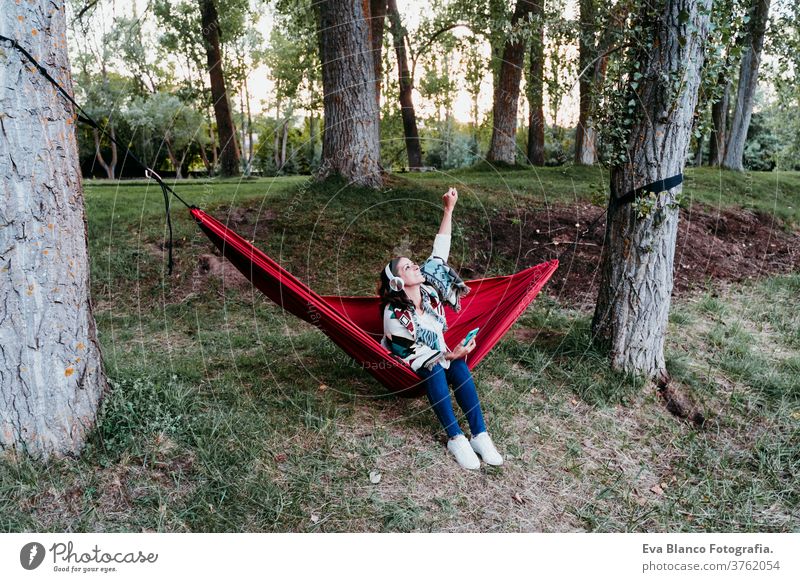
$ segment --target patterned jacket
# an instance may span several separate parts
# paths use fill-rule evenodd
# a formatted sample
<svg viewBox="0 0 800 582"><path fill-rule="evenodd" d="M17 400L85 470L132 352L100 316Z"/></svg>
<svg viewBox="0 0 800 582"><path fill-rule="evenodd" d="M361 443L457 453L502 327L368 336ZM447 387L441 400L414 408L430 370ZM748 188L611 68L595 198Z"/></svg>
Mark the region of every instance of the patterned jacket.
<svg viewBox="0 0 800 582"><path fill-rule="evenodd" d="M449 267L446 262L449 254L450 235L437 234L431 256L419 267L427 282L420 285L423 307L426 313L439 323L436 334L427 329L419 330L416 323L417 317L414 309L397 308L387 305L384 310L384 336L381 344L404 361L416 372L424 365L429 371L438 363L446 367L450 363L443 358L448 349L444 343L443 332L447 330L447 326L444 305L449 303L456 311L460 310L460 297L467 294L469 290L454 270ZM442 301L441 296L447 297L447 301Z"/></svg>

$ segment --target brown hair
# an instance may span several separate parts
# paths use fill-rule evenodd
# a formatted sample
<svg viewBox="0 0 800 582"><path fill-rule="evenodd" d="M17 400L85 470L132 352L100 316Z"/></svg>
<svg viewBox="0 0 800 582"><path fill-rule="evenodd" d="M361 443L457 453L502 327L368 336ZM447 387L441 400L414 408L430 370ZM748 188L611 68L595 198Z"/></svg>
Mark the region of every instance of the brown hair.
<svg viewBox="0 0 800 582"><path fill-rule="evenodd" d="M393 291L389 285L389 279L386 274L385 267L380 270L380 280L377 287L377 293L380 298L380 317L382 321L385 307L388 303L393 308L410 309L414 309L414 303L407 295L404 290L398 291ZM390 261L390 269L393 274L396 274L396 267L401 257L396 257Z"/></svg>

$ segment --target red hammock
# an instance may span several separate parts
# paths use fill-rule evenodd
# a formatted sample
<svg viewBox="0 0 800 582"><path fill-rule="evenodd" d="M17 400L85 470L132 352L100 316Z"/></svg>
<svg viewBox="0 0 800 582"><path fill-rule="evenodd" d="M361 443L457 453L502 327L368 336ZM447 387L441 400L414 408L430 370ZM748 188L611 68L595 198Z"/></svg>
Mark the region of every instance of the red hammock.
<svg viewBox="0 0 800 582"><path fill-rule="evenodd" d="M201 228L227 259L263 293L290 313L316 326L391 392L407 396L424 395L424 383L411 368L379 343L383 333L383 323L379 313L379 297L327 296L318 295L267 255L199 208L190 208L191 212ZM554 260L524 270L512 275L466 281L472 291L461 300L462 309L457 313L449 309L448 324L445 340L448 345L455 345L465 337L468 331L476 327L481 328L476 347L466 359L469 368L476 366L525 310L557 268L558 261Z"/></svg>

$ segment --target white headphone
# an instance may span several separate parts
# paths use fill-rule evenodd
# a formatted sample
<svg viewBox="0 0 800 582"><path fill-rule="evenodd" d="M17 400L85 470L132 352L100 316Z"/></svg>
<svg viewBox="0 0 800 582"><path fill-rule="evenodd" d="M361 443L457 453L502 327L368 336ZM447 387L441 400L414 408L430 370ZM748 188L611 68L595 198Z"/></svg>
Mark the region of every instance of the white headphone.
<svg viewBox="0 0 800 582"><path fill-rule="evenodd" d="M399 277L394 275L391 270L391 261L385 266L385 272L389 280L389 286L391 290L397 292L402 291L404 287L404 283L403 279Z"/></svg>

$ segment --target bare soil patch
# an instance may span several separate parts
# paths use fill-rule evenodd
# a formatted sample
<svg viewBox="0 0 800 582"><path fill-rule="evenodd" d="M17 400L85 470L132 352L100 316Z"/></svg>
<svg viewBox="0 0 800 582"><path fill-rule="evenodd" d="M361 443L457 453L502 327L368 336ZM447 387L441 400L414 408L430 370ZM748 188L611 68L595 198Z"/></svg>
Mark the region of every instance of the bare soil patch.
<svg viewBox="0 0 800 582"><path fill-rule="evenodd" d="M519 270L557 257L562 264L551 280L548 288L565 303L578 308L589 308L595 300L600 276L599 269L606 227L604 210L588 203L579 203L567 206L551 206L547 208L527 208L501 211L486 220L463 226L470 237L468 244L474 258L459 269L465 278L482 277L486 269L486 257L489 253L518 260ZM704 287L708 279L737 282L747 279L800 270L800 233L786 231L783 224L773 216L741 209L720 210L694 204L688 211L682 211L675 254L675 279L674 296L681 296L693 288Z"/></svg>

